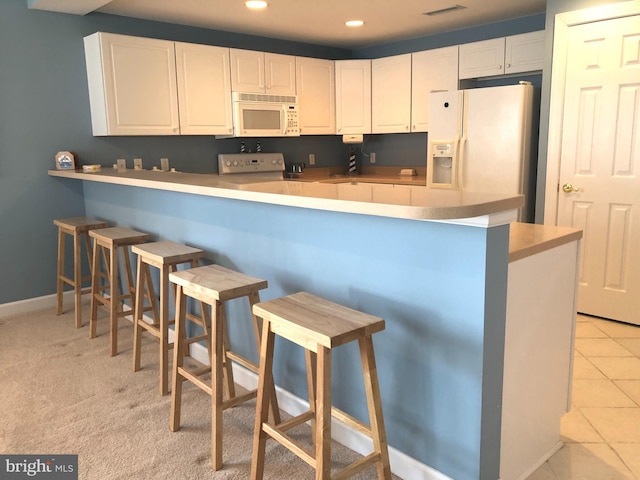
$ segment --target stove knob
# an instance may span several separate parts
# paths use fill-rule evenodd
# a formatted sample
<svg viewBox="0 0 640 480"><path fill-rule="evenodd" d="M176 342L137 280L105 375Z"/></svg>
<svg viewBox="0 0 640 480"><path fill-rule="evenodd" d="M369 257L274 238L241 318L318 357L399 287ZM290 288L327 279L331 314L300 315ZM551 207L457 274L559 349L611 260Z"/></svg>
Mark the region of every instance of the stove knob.
<svg viewBox="0 0 640 480"><path fill-rule="evenodd" d="M226 160L225 163L226 166L229 167L231 166L231 162L230 160Z"/></svg>
<svg viewBox="0 0 640 480"><path fill-rule="evenodd" d="M239 164L237 160L234 160L233 162L233 166L238 166Z"/></svg>

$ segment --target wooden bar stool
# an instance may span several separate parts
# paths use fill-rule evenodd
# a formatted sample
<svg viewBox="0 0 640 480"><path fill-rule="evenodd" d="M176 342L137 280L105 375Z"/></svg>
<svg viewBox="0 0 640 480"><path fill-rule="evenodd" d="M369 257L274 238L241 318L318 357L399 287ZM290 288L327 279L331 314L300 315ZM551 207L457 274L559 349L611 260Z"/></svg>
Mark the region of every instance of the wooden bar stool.
<svg viewBox="0 0 640 480"><path fill-rule="evenodd" d="M81 299L82 295L90 292L90 287L82 288L82 283L91 280L91 276L87 277L82 277L81 271L82 267L81 262L81 249L82 239L84 239L89 266L90 270L92 266L92 253L88 231L107 227L107 223L102 221L84 217L71 217L73 218L54 219L53 223L58 227L57 292L57 315L63 314L63 291L65 283L73 287L74 291L75 304L75 324L76 328L80 328L82 324ZM64 268L65 258L65 235L71 235L73 239L73 279L65 276Z"/></svg>
<svg viewBox="0 0 640 480"><path fill-rule="evenodd" d="M135 289L131 269L128 246L145 242L149 238L148 234L123 227L110 227L88 232L94 241L93 254L90 331L90 339L96 338L97 312L98 305L102 304L109 308L110 316L110 355L114 357L117 353L117 340L118 318L127 314L123 307L123 300L129 298L133 315L135 308ZM118 286L119 275L118 277L119 250L121 250L125 269L127 288L122 287L122 294ZM101 271L100 252L104 261L106 271ZM104 284L100 284L101 279L105 280ZM103 295L108 289L109 295Z"/></svg>
<svg viewBox="0 0 640 480"><path fill-rule="evenodd" d="M292 451L315 469L317 480L331 479L331 414L373 439L373 452L338 472L334 478L346 478L375 463L379 479L391 479L391 474L372 339L373 334L386 328L383 319L342 306L305 292L299 293L257 304L253 308L253 313L263 320L259 379L251 475L252 480L263 479L266 439L271 437ZM275 334L285 338L305 348L310 410L278 425L268 423L269 392L275 387L272 372ZM359 344L370 423L369 427L331 405L331 382L332 348L357 340ZM315 451L311 452L284 432L309 420L311 424Z"/></svg>
<svg viewBox="0 0 640 480"><path fill-rule="evenodd" d="M172 374L171 431L176 432L180 427L182 384L187 379L212 396L212 469L219 470L222 466L222 454L223 410L255 397L256 389L243 395L236 395L235 391L231 360L254 372L258 373L258 366L229 349L224 301L247 297L251 309L259 300L259 291L267 287L267 281L240 273L215 265L211 265L176 272L169 275L170 281L177 285L176 298L176 320L174 340L174 360ZM184 360L187 353L187 343L185 333L186 303L187 296L205 303L211 307L211 330L210 342L211 361L210 365L195 369L189 369L184 366ZM275 424L280 422L274 388L269 394ZM260 327L256 318L252 315L257 348L260 342ZM207 384L200 376L211 372L211 385ZM223 401L223 374L225 378L225 388L227 392L227 399Z"/></svg>
<svg viewBox="0 0 640 480"><path fill-rule="evenodd" d="M197 267L199 259L205 254L203 250L176 243L171 241L161 241L131 246L131 251L138 255L134 325L133 362L133 371L140 370L141 342L143 329L148 331L159 340L160 366L159 370L160 380L160 395L168 395L169 361L169 349L173 344L169 344L169 325L174 322L169 319L169 273L177 271L178 265L188 263L192 268ZM153 288L150 265L160 270L159 318L156 298ZM143 320L145 291L150 301L154 323L150 324ZM195 321L205 328L205 334L208 327L205 322L198 317L188 316L190 320Z"/></svg>

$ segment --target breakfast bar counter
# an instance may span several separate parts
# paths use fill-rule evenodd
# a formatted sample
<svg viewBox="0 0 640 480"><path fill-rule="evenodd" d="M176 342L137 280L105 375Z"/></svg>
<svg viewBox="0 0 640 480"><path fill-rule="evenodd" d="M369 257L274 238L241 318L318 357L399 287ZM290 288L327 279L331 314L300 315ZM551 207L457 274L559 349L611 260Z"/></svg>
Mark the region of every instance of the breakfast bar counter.
<svg viewBox="0 0 640 480"><path fill-rule="evenodd" d="M532 233L546 227L515 224L517 209L523 205L523 197L434 190L419 185L371 184L367 182L233 181L217 175L128 170L122 174L110 169L100 172L50 171L51 182L81 182L86 216L149 233L152 240L170 240L205 250L205 261L268 280L262 301L304 291L385 320L386 329L374 338L377 365L392 471L401 478L487 480L518 477L556 448L559 419L566 407L575 312L573 305L579 236L574 232L555 232L563 241ZM552 411L537 411L535 401L528 402L523 416L517 402L524 378L519 374L530 361L520 355L530 330L542 316L530 304L555 305L546 297L563 290L564 301L547 320L546 331L558 329L538 352L558 365L539 365L532 375L543 369L560 373L546 376L554 385L531 382L534 400L553 387ZM368 418L358 349L346 344L333 353L337 365L332 382L334 406L366 423ZM281 408L293 416L306 410L307 389L303 351L285 343L274 360L274 376ZM234 351L257 363L250 314L243 305L231 305L228 310L230 343ZM331 430L336 440L363 454L370 453L370 445L357 430L338 424ZM530 414L546 431L544 442L533 448L534 438L521 433L535 430L516 421ZM236 380L247 388L255 387L256 377L240 368ZM519 456L521 452L534 452L537 458ZM547 268L550 262L567 268ZM535 277L535 288L528 280Z"/></svg>
<svg viewBox="0 0 640 480"><path fill-rule="evenodd" d="M236 177L232 180L227 177L214 174L199 174L142 170L143 171L127 170L119 174L114 168L98 172L84 173L77 171L51 170L48 175L81 180L131 186L217 197L340 212L385 216L399 218L423 220L458 220L497 214L524 206L524 198L520 195L507 195L434 189L427 189L423 186L399 185L389 184L371 185L371 176L367 182L356 181L353 177L339 178L327 183L318 181L258 181L253 177L246 179ZM363 186L374 190L382 200L376 200L369 191L361 192Z"/></svg>

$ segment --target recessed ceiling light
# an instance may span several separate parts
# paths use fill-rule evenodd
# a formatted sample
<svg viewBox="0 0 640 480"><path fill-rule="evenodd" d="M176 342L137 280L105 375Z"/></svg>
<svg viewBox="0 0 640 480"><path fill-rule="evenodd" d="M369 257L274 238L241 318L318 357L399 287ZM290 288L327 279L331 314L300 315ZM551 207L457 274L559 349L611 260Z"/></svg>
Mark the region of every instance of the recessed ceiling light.
<svg viewBox="0 0 640 480"><path fill-rule="evenodd" d="M258 0L251 0L245 2L245 6L248 8L253 9L263 9L267 7L268 5L266 1Z"/></svg>
<svg viewBox="0 0 640 480"><path fill-rule="evenodd" d="M345 25L349 27L358 27L363 25L365 23L361 20L350 20L345 22Z"/></svg>

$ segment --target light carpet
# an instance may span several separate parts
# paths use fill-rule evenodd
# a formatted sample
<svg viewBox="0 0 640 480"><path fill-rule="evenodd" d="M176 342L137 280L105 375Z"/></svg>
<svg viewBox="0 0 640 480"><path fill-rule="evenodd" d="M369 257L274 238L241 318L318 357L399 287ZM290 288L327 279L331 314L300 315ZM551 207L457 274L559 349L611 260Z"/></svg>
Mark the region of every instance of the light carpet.
<svg viewBox="0 0 640 480"><path fill-rule="evenodd" d="M215 472L210 469L211 399L205 392L186 382L183 391L181 430L173 433L169 430L170 396L161 397L158 392L158 346L148 334L143 337L142 370L134 373L132 369L132 323L120 320L118 355L110 358L107 310L100 309L97 339L88 339L88 310L83 311L85 327L75 329L72 310L58 317L52 309L0 319L0 454L79 454L79 478L83 480L152 479L246 479L250 476L255 400L224 411L223 469ZM313 469L275 441L267 441L265 479L314 479ZM358 454L333 441L332 446L332 466L337 470L360 458ZM310 427L303 425L289 432L301 442L309 437ZM377 478L375 467L371 467L352 478L361 480Z"/></svg>

